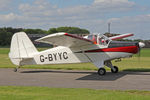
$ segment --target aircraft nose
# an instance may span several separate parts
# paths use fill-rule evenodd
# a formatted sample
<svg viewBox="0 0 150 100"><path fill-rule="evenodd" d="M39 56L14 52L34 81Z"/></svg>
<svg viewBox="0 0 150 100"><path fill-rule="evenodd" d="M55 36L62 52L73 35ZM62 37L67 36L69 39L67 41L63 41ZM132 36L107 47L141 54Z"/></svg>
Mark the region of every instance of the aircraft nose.
<svg viewBox="0 0 150 100"><path fill-rule="evenodd" d="M145 46L145 43L141 42L139 42L139 47L142 48Z"/></svg>

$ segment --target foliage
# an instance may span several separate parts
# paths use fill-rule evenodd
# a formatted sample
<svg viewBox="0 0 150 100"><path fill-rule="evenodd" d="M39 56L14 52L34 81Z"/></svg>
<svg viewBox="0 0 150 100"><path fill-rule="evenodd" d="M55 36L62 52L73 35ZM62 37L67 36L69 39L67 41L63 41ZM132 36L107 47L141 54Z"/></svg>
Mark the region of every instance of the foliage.
<svg viewBox="0 0 150 100"><path fill-rule="evenodd" d="M28 34L47 34L47 31L40 29L23 29L24 32Z"/></svg>
<svg viewBox="0 0 150 100"><path fill-rule="evenodd" d="M0 45L2 46L9 45L11 40L11 36L12 36L11 32L7 32L6 30L2 29L0 29Z"/></svg>
<svg viewBox="0 0 150 100"><path fill-rule="evenodd" d="M10 44L11 38L14 33L24 31L22 32L26 32L28 34L50 34L60 32L66 32L74 34L87 33L89 33L89 31L85 29L81 29L76 27L64 27L52 28L47 31L48 30L36 29L27 29L17 28L7 27L3 27L5 28L0 28L0 46L9 46Z"/></svg>
<svg viewBox="0 0 150 100"><path fill-rule="evenodd" d="M52 28L48 30L49 35L50 34L55 33L57 33L57 29L56 28Z"/></svg>
<svg viewBox="0 0 150 100"><path fill-rule="evenodd" d="M89 31L85 29L81 29L77 27L60 27L56 28L50 28L48 31L49 34L60 32L64 32L74 34L89 34Z"/></svg>

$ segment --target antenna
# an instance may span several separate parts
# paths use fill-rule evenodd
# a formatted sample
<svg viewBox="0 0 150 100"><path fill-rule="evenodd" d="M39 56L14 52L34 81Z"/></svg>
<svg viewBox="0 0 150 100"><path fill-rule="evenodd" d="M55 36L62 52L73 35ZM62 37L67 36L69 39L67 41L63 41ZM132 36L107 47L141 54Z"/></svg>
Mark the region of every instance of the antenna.
<svg viewBox="0 0 150 100"><path fill-rule="evenodd" d="M108 26L108 33L110 33L110 27L111 23L109 21Z"/></svg>

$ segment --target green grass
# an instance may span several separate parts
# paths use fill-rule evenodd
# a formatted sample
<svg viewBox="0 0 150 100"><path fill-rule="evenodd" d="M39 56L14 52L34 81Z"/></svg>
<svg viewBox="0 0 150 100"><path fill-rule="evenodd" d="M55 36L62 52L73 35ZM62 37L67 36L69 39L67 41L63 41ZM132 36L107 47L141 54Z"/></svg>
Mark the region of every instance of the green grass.
<svg viewBox="0 0 150 100"><path fill-rule="evenodd" d="M150 48L143 48L141 51L141 52L140 56L143 57L150 57ZM134 55L137 57L138 57L138 55Z"/></svg>
<svg viewBox="0 0 150 100"><path fill-rule="evenodd" d="M38 87L28 87L4 86L0 86L0 100L150 100L150 91L143 91L131 90L127 91L111 90L103 90L85 89L74 89L60 88L56 88Z"/></svg>
<svg viewBox="0 0 150 100"><path fill-rule="evenodd" d="M119 66L119 70L122 71L124 70L129 71L150 71L150 49L142 49L141 54L141 55L140 59L139 59L136 54L135 56L131 58L126 58L121 60L123 61L120 62L114 62L113 60L113 65ZM69 64L53 65L29 65L23 66L23 68L27 68L44 69L59 69L76 70L97 70L97 68L91 63L82 63L80 64ZM17 67L11 63L8 56L9 48L0 48L0 68L12 68ZM38 50L40 51L46 49L44 48L39 48ZM107 68L105 69L109 70L111 69Z"/></svg>
<svg viewBox="0 0 150 100"><path fill-rule="evenodd" d="M8 49L10 48L0 48L0 54L8 54L10 50ZM41 51L46 49L48 48L38 48L38 51Z"/></svg>
<svg viewBox="0 0 150 100"><path fill-rule="evenodd" d="M84 89L77 89L57 88L37 87L33 87L5 86L0 86L0 100L150 100L150 91L143 91L131 90L127 91L111 90L104 90ZM140 62L139 63L139 58L136 56L129 58L124 59L120 62L114 62L113 60L113 64L119 66L119 69L122 71L126 70L129 71L150 71L150 49L142 49L141 54ZM55 69L65 69L70 70L74 69L81 70L97 70L97 69L93 64L89 63L86 63L82 64L72 64L52 65L29 65L22 67L25 68L30 68ZM9 48L0 48L0 68L12 68L17 67L11 63L8 57ZM40 51L46 49L44 48L39 48ZM107 68L105 69L109 70L111 69Z"/></svg>

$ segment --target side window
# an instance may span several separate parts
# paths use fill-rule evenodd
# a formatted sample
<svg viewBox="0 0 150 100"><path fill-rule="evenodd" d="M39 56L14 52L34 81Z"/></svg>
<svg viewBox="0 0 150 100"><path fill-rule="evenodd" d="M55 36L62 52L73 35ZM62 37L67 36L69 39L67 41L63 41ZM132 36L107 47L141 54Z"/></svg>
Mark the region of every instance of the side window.
<svg viewBox="0 0 150 100"><path fill-rule="evenodd" d="M102 37L100 37L98 41L100 45L101 43L102 45Z"/></svg>
<svg viewBox="0 0 150 100"><path fill-rule="evenodd" d="M96 45L97 41L97 35L90 35L89 34L88 39L92 40Z"/></svg>
<svg viewBox="0 0 150 100"><path fill-rule="evenodd" d="M95 43L96 45L97 43L97 35L93 35L93 40Z"/></svg>
<svg viewBox="0 0 150 100"><path fill-rule="evenodd" d="M93 35L89 35L88 38L88 39L93 40Z"/></svg>

